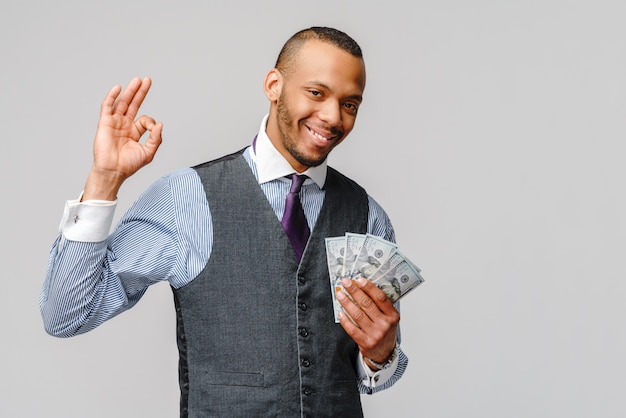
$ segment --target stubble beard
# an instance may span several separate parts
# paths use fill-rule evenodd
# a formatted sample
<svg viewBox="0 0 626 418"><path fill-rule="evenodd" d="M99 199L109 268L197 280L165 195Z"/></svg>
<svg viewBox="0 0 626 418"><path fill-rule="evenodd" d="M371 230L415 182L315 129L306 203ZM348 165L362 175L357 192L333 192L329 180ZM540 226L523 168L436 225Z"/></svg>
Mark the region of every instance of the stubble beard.
<svg viewBox="0 0 626 418"><path fill-rule="evenodd" d="M281 94L277 104L278 128L281 141L284 147L297 162L307 167L316 167L323 163L326 159L328 155L324 155L318 158L313 158L306 155L298 150L298 141L290 136L287 131L290 127L294 126L294 121L292 115L290 114L283 92Z"/></svg>

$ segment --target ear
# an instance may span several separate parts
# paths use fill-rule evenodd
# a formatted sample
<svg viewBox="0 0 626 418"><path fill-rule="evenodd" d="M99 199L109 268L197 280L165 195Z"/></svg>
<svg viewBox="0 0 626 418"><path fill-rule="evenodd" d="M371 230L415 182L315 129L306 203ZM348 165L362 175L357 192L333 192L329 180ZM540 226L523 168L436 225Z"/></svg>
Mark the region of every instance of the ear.
<svg viewBox="0 0 626 418"><path fill-rule="evenodd" d="M276 102L280 96L282 88L283 82L283 77L279 70L275 68L273 68L266 74L264 82L264 90L266 95L271 102Z"/></svg>

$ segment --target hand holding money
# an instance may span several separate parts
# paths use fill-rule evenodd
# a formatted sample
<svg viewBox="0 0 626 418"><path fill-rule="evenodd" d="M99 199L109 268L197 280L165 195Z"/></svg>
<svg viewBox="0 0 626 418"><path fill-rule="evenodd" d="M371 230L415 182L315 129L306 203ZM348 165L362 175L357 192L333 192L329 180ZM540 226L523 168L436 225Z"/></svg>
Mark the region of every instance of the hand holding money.
<svg viewBox="0 0 626 418"><path fill-rule="evenodd" d="M338 300L344 310L338 313L338 318L346 332L357 344L361 353L365 359L379 363L385 363L390 357L396 345L397 332L400 319L399 313L385 294L373 283L364 278L356 280L345 278L342 281L344 291L337 293ZM368 361L368 366L374 370L378 370L381 366L376 366Z"/></svg>
<svg viewBox="0 0 626 418"><path fill-rule="evenodd" d="M340 294L350 296L345 293L342 279L347 278L351 280L366 279L374 284L387 295L390 301L394 303L424 281L420 273L420 269L416 266L398 250L397 245L371 234L361 234L347 233L342 237L326 237L326 245L327 259L335 317L335 322L339 323L338 312L346 312L336 298Z"/></svg>

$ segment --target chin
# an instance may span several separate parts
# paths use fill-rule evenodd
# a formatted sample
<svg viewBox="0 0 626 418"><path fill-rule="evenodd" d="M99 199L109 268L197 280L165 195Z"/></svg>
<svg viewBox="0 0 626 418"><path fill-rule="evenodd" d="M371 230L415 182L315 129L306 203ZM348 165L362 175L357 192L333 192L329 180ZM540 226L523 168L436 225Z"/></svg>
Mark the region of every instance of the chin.
<svg viewBox="0 0 626 418"><path fill-rule="evenodd" d="M326 161L328 154L319 154L315 155L310 155L303 159L307 162L302 164L304 164L310 167L316 167L322 164Z"/></svg>
<svg viewBox="0 0 626 418"><path fill-rule="evenodd" d="M328 154L326 153L322 154L316 153L309 153L301 152L301 150L293 150L293 149L289 151L292 157L299 163L307 167L314 167L318 166L323 163L326 159Z"/></svg>

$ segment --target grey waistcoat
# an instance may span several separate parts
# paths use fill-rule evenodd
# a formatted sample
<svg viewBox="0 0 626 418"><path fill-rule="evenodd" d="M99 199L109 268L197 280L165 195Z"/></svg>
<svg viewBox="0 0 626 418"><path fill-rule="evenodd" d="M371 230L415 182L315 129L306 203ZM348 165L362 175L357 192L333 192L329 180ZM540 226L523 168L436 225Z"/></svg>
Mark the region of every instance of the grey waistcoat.
<svg viewBox="0 0 626 418"><path fill-rule="evenodd" d="M179 354L179 376L181 392L181 417L362 417L356 370L357 346L338 323L334 322L324 238L343 235L347 231L365 233L367 228L368 201L365 191L355 183L329 167L325 190L325 200L300 265L280 224L241 152L195 167L203 183L210 207L213 226L213 246L209 262L198 276L186 286L174 290Z"/></svg>

